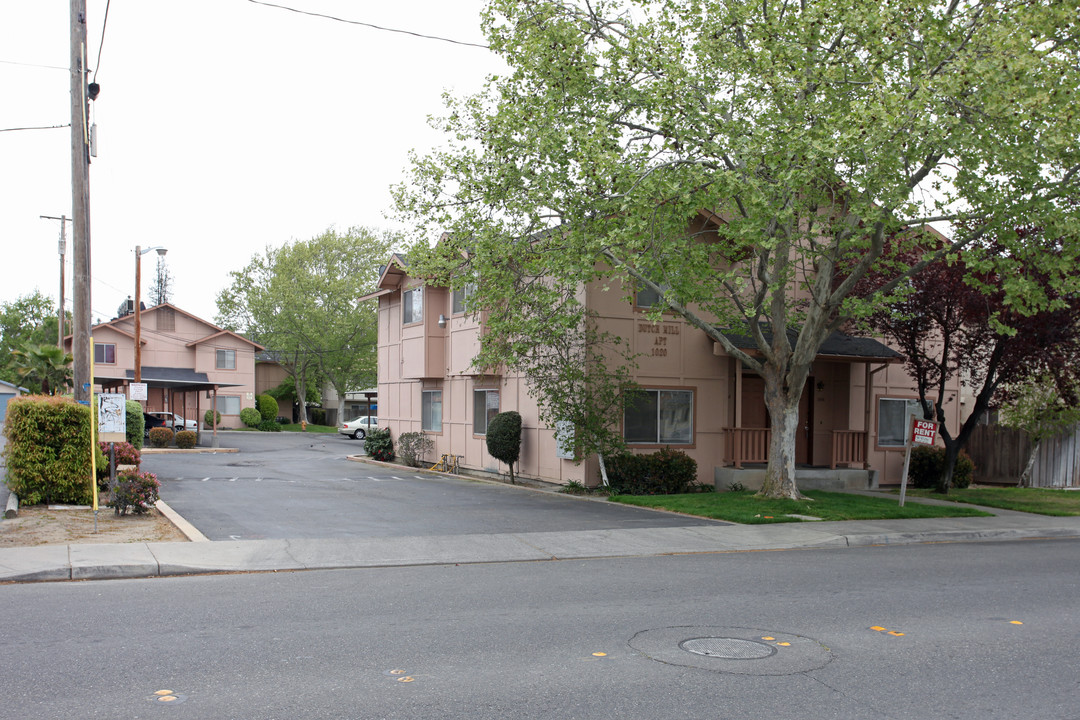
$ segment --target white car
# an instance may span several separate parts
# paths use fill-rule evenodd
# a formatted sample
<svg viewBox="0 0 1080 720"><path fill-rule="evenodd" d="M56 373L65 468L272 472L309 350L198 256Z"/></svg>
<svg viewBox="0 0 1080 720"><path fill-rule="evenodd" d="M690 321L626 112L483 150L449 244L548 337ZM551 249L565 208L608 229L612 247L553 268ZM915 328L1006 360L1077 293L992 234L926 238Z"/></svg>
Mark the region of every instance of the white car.
<svg viewBox="0 0 1080 720"><path fill-rule="evenodd" d="M162 412L152 412L146 413L165 422L165 427L171 428L174 432L179 432L183 430L198 431L198 423L194 420L188 420L180 416L170 412Z"/></svg>
<svg viewBox="0 0 1080 720"><path fill-rule="evenodd" d="M342 424L338 429L338 432L358 440L363 440L366 436L367 432L378 427L378 420L376 416L361 416Z"/></svg>

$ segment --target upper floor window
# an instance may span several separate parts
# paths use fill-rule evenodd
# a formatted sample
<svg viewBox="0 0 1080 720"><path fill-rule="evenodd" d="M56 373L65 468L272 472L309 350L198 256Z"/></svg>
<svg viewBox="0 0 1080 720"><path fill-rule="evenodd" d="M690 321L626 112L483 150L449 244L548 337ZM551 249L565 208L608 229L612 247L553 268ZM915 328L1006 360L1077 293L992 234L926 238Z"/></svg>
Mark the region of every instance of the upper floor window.
<svg viewBox="0 0 1080 720"><path fill-rule="evenodd" d="M691 444L693 440L693 390L645 390L636 399L631 406L627 407L624 414L624 437L627 443L652 444Z"/></svg>
<svg viewBox="0 0 1080 720"><path fill-rule="evenodd" d="M115 364L116 361L115 354L116 345L112 343L94 343L94 362L97 364Z"/></svg>
<svg viewBox="0 0 1080 720"><path fill-rule="evenodd" d="M402 312L403 320L403 324L408 324L421 322L423 318L423 298L422 287L417 287L403 292L403 308Z"/></svg>
<svg viewBox="0 0 1080 720"><path fill-rule="evenodd" d="M236 351L233 349L218 349L216 352L216 369L223 369L236 370Z"/></svg>
<svg viewBox="0 0 1080 720"><path fill-rule="evenodd" d="M661 292L639 285L635 294L635 306L639 308L650 308L664 304L661 297L662 292L665 293L669 290L668 284L658 283L660 287Z"/></svg>
<svg viewBox="0 0 1080 720"><path fill-rule="evenodd" d="M422 421L421 427L423 431L437 432L442 432L442 417L443 403L441 390L424 390L422 393L422 409L421 407Z"/></svg>
<svg viewBox="0 0 1080 720"><path fill-rule="evenodd" d="M169 332L175 331L175 310L171 307L159 307L156 313L157 330Z"/></svg>
<svg viewBox="0 0 1080 720"><path fill-rule="evenodd" d="M452 291L452 314L459 314L466 312L468 299L476 293L476 285L473 283L469 283L464 286Z"/></svg>
<svg viewBox="0 0 1080 720"><path fill-rule="evenodd" d="M499 413L500 401L498 390L476 389L474 393L474 407L473 432L477 435L486 435L488 425L493 418Z"/></svg>
<svg viewBox="0 0 1080 720"><path fill-rule="evenodd" d="M878 434L877 445L883 447L904 447L906 443L910 416L914 415L920 418L924 417L921 403L916 399L878 398Z"/></svg>

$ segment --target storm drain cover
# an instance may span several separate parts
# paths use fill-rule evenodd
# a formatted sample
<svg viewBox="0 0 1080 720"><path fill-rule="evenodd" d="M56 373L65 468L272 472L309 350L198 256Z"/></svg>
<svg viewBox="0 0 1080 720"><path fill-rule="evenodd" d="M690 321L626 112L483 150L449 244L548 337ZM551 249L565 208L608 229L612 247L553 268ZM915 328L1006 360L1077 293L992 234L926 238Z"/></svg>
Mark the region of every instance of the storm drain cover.
<svg viewBox="0 0 1080 720"><path fill-rule="evenodd" d="M776 648L761 642L727 637L704 637L685 640L679 644L682 649L695 654L710 657L737 660L749 660L766 658L776 653Z"/></svg>

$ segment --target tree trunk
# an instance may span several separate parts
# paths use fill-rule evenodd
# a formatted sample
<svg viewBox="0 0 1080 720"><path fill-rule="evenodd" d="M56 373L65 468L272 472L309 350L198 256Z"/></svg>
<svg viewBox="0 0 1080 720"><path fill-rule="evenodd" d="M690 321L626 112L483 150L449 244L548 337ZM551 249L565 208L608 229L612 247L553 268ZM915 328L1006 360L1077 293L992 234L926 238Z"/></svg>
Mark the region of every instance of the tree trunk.
<svg viewBox="0 0 1080 720"><path fill-rule="evenodd" d="M757 497L776 499L808 499L797 489L795 456L796 436L800 425L799 404L802 388L783 387L781 380L765 376L765 400L771 422L771 435L768 464L765 479Z"/></svg>
<svg viewBox="0 0 1080 720"><path fill-rule="evenodd" d="M599 464L602 482L603 487L609 487L609 481L607 473L606 468L604 457L602 453L598 453Z"/></svg>
<svg viewBox="0 0 1080 720"><path fill-rule="evenodd" d="M1037 440L1034 444L1031 450L1024 469L1021 474L1018 483L1018 487L1031 488L1033 468L1041 445L1041 440Z"/></svg>
<svg viewBox="0 0 1080 720"><path fill-rule="evenodd" d="M509 475L511 484L516 484L514 470L514 463L509 463L508 465L509 471Z"/></svg>
<svg viewBox="0 0 1080 720"><path fill-rule="evenodd" d="M955 466L960 450L960 443L956 441L946 441L945 446L945 455L944 460L938 480L937 492L944 494L948 493L951 487Z"/></svg>
<svg viewBox="0 0 1080 720"><path fill-rule="evenodd" d="M306 382L303 374L298 374L295 378L294 384L297 392L297 399L299 407L299 421L306 424L308 422L306 406Z"/></svg>

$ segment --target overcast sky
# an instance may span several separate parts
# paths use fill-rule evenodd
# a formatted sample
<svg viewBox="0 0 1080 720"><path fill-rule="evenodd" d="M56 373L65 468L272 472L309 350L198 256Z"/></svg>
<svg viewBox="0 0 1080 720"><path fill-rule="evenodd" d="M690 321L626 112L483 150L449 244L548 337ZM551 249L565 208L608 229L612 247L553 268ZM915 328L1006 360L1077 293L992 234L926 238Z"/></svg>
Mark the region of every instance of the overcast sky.
<svg viewBox="0 0 1080 720"><path fill-rule="evenodd" d="M487 50L307 16L242 0L115 0L105 16L106 0L88 0L88 66L102 89L90 115L97 126L98 149L90 170L93 319L110 320L123 300L134 293L134 247L165 246L173 279L172 302L212 322L217 292L229 284L228 272L242 269L254 254L295 239L308 239L335 225L340 231L354 225L389 229L390 186L402 179L409 149L428 150L441 142L425 118L440 113L443 89L462 95L480 90L486 75L500 71L500 62ZM55 299L59 295L59 222L40 219L40 215L71 215L70 130L0 131L0 299L8 302L37 288ZM70 122L68 3L61 0L0 0L0 129L60 125ZM483 45L478 21L483 0L395 0L391 3L336 0L274 0L278 4L381 26ZM143 301L155 274L156 253L142 257ZM66 267L66 307L72 306L70 223Z"/></svg>

